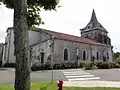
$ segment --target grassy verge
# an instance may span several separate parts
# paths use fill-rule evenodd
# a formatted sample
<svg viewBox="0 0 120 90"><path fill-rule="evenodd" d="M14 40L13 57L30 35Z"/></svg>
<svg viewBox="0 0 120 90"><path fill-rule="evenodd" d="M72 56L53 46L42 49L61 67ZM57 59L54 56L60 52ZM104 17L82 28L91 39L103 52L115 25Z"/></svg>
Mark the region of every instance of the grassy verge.
<svg viewBox="0 0 120 90"><path fill-rule="evenodd" d="M50 83L52 82L41 82L37 83L32 83L31 85L31 89L29 90L57 90L57 87L56 82ZM120 90L120 88L86 88L72 87L64 87L63 90ZM0 90L14 90L13 86L7 86L3 85L5 86L0 86Z"/></svg>

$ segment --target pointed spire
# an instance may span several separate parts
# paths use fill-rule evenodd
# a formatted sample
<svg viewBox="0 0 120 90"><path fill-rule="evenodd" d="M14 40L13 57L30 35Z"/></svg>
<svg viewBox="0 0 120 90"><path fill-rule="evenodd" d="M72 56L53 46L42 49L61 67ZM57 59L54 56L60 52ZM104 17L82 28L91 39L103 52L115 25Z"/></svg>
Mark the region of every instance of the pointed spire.
<svg viewBox="0 0 120 90"><path fill-rule="evenodd" d="M96 21L97 21L97 19L94 9L93 10L91 18L91 22Z"/></svg>

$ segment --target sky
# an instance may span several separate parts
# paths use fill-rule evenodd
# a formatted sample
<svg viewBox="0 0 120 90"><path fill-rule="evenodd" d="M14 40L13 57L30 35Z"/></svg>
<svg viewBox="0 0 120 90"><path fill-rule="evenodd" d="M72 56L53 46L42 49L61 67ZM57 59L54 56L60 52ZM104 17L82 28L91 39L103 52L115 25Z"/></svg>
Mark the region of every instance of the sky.
<svg viewBox="0 0 120 90"><path fill-rule="evenodd" d="M73 35L80 36L80 29L84 28L88 23L90 20L93 9L94 9L98 20L107 30L109 32L108 35L111 39L111 42L114 48L113 47L114 52L120 52L120 41L119 43L120 35L120 9L119 11L120 5L120 0L60 0L59 6L60 5L61 7L56 10L58 11L46 11L42 10L41 13L41 17L44 19L42 20L46 23L43 25L38 26L41 28L48 29L54 31L60 32ZM12 27L13 25L13 10L5 8L4 6L0 6L0 42L5 42L6 31L8 27Z"/></svg>

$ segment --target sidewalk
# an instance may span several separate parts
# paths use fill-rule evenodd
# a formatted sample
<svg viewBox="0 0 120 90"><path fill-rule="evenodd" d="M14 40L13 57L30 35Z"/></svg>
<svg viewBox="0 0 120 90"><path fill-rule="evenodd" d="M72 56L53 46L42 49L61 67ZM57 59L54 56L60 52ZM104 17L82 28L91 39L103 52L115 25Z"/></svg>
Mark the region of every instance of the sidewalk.
<svg viewBox="0 0 120 90"><path fill-rule="evenodd" d="M116 87L114 88L120 88L120 82L106 81L64 81L64 85L62 86L68 87L72 87L70 86L75 87L114 87L112 88Z"/></svg>

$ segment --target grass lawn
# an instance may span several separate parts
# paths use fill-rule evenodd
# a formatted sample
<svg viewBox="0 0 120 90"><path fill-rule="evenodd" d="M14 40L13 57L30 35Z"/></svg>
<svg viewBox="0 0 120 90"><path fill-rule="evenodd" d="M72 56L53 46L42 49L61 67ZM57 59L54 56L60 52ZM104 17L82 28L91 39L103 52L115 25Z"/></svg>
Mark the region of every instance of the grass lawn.
<svg viewBox="0 0 120 90"><path fill-rule="evenodd" d="M31 86L31 90L57 90L57 87L56 82L50 83L52 82L40 82L38 83L32 83ZM73 87L64 87L63 90L120 90L120 88L81 88L77 87L79 88ZM14 90L13 87L14 86L7 86L3 85L5 86L0 85L0 90Z"/></svg>

